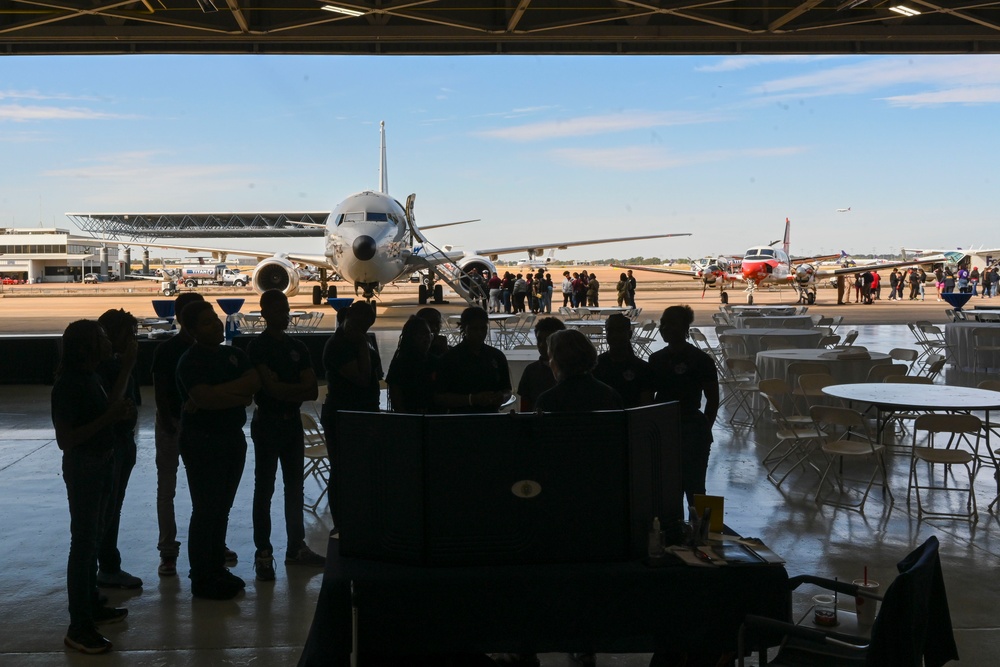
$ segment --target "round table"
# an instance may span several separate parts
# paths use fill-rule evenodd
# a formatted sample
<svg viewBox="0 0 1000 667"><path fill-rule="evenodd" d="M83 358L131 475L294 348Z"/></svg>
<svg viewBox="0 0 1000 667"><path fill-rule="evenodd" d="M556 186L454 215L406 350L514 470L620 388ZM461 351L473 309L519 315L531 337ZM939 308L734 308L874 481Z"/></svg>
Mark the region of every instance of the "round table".
<svg viewBox="0 0 1000 667"><path fill-rule="evenodd" d="M739 306L732 306L728 308L736 314L739 314L744 311L758 312L762 314L777 315L795 315L797 311L797 306L765 305L758 306L750 305L741 305Z"/></svg>
<svg viewBox="0 0 1000 667"><path fill-rule="evenodd" d="M736 314L732 318L734 327L739 328L769 328L780 327L785 328L808 329L813 328L814 324L812 317L807 315L765 315L757 316Z"/></svg>
<svg viewBox="0 0 1000 667"><path fill-rule="evenodd" d="M740 338L743 342L747 354L755 355L762 350L765 340L769 338L785 338L788 342L788 348L817 348L822 335L819 331L799 329L767 328L746 328L742 329L731 329L723 333Z"/></svg>
<svg viewBox="0 0 1000 667"><path fill-rule="evenodd" d="M787 367L794 362L807 362L820 363L827 367L831 375L838 384L864 382L873 366L893 363L889 354L877 352L868 352L868 358L857 358L858 354L850 354L848 350L804 349L789 349L760 351L755 357L760 379L787 379ZM838 358L839 354L848 358Z"/></svg>
<svg viewBox="0 0 1000 667"><path fill-rule="evenodd" d="M977 329L995 329L1000 328L1000 323L996 324L964 321L945 324L945 341L950 347L952 359L961 369L971 371L975 365L975 341L973 332ZM983 353L979 360L981 368L990 368L994 369L1000 367L1000 355L993 353L989 354Z"/></svg>

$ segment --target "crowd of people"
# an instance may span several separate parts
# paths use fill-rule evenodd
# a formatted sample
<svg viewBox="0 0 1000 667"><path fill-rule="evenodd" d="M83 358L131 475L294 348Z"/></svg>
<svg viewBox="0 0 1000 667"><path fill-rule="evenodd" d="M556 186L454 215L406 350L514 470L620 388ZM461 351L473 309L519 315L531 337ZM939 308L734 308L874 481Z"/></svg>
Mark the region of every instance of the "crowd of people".
<svg viewBox="0 0 1000 667"><path fill-rule="evenodd" d="M287 333L290 312L287 297L275 289L261 295L260 308L266 327L246 349L225 345L224 325L214 307L195 292L181 294L175 302L178 333L156 347L152 367L156 413L155 430L159 576L176 576L180 545L174 509L179 464L183 461L191 498L187 551L192 596L225 601L238 595L246 583L228 569L239 557L225 545L228 525L248 453L244 431L248 406L253 406L250 433L254 446L254 488L252 504L255 577L264 583L276 579L271 531L271 503L279 465L284 486L285 564L322 567L326 559L306 546L303 518L303 472L304 438L300 414L302 402L317 400L319 383L308 348ZM62 458L72 527L66 580L71 618L64 644L85 653L103 653L112 647L97 626L126 618L128 609L109 607L100 587L140 588L143 580L124 570L117 544L121 510L136 455L135 428L140 397L135 380L137 319L123 310L110 310L98 319L73 322L64 332L62 358L52 393L52 417ZM616 409L677 400L681 408L683 488L689 502L705 489L705 475L720 392L713 360L686 340L694 315L687 305L665 309L659 328L667 347L642 360L633 352L631 320L616 313L605 322L609 350L599 355L589 339L552 316L540 319L534 328L540 358L525 370L518 388L521 411L568 412ZM514 405L506 356L488 343L489 315L482 307L467 307L460 316L461 341L451 347L441 332L441 312L424 307L405 322L386 375L373 333L374 311L367 303L356 302L338 312L338 326L325 345L321 362L328 388L320 418L328 441L331 469L337 470L338 414L342 411L380 411L380 381L386 377L389 410L410 413L490 413ZM329 489L330 509L336 532L341 501L332 474Z"/></svg>
<svg viewBox="0 0 1000 667"><path fill-rule="evenodd" d="M470 283L476 286L472 294L482 294L482 306L490 313L502 313L515 314L529 311L535 314L551 314L555 284L550 273L539 269L533 272L515 274L509 271L491 274L487 272L481 275L474 271L470 273ZM600 307L600 283L595 274L584 271L574 272L565 270L560 285L563 307ZM615 287L618 306L635 307L635 294L637 282L629 269L626 273L622 273Z"/></svg>
<svg viewBox="0 0 1000 667"><path fill-rule="evenodd" d="M963 265L954 270L949 267L937 266L930 275L923 268L917 267L899 269L894 267L888 275L888 301L925 300L928 281L936 287L936 301L944 301L943 294L954 293L966 293L983 298L996 297L1000 280L1000 268L993 266L980 272L979 268L974 266L970 270ZM855 303L869 304L882 299L882 292L885 286L877 268L844 277L844 287L838 290L838 303L849 303L852 290Z"/></svg>

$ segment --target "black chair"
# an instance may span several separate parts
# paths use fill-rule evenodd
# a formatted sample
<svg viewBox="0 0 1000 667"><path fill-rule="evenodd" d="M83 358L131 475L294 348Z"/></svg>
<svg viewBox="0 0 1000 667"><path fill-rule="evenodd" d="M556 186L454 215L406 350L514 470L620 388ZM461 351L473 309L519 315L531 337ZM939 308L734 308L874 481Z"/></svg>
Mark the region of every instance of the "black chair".
<svg viewBox="0 0 1000 667"><path fill-rule="evenodd" d="M897 564L899 574L886 591L869 638L819 630L749 615L740 631L739 646L740 666L743 666L744 645L746 639L772 639L760 645L774 645L776 637L785 635L772 665L790 667L847 667L851 666L938 667L958 658L940 563L937 538L933 536ZM810 576L790 578L788 583L792 589L803 583L809 583L850 596L858 594L859 586ZM760 665L767 664L766 654L762 654Z"/></svg>

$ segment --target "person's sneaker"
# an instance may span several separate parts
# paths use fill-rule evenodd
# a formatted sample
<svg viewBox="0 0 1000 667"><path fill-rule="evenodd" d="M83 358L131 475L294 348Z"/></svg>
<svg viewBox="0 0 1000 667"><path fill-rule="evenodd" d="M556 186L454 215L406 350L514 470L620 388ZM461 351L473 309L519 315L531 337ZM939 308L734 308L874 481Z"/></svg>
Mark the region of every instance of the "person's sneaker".
<svg viewBox="0 0 1000 667"><path fill-rule="evenodd" d="M118 572L114 573L99 571L97 577L97 584L99 587L128 589L136 589L142 587L142 580L139 578L123 570L119 570Z"/></svg>
<svg viewBox="0 0 1000 667"><path fill-rule="evenodd" d="M326 557L314 552L303 542L296 551L290 551L286 553L285 564L314 566L319 567L324 567L326 563Z"/></svg>
<svg viewBox="0 0 1000 667"><path fill-rule="evenodd" d="M92 615L95 623L99 625L109 624L123 621L128 615L128 610L125 608L117 608L102 606L94 610Z"/></svg>
<svg viewBox="0 0 1000 667"><path fill-rule="evenodd" d="M274 581L276 577L275 573L273 556L270 551L264 551L257 555L255 559L254 569L256 574L257 581Z"/></svg>
<svg viewBox="0 0 1000 667"><path fill-rule="evenodd" d="M69 629L64 639L64 644L69 647L86 654L99 654L109 652L112 647L112 643L94 628L90 628L82 630Z"/></svg>
<svg viewBox="0 0 1000 667"><path fill-rule="evenodd" d="M214 600L229 600L235 597L242 591L242 587L225 577L221 576L214 579L206 581L192 581L191 588L192 595L195 597Z"/></svg>
<svg viewBox="0 0 1000 667"><path fill-rule="evenodd" d="M234 566L238 564L238 554L234 551L225 546L224 555L225 553L225 565L229 567Z"/></svg>
<svg viewBox="0 0 1000 667"><path fill-rule="evenodd" d="M160 563L158 569L158 574L161 576L176 576L176 564L177 558L175 557L164 556L160 558Z"/></svg>
<svg viewBox="0 0 1000 667"><path fill-rule="evenodd" d="M240 589L245 589L246 585L244 580L227 569L226 569L221 576L222 579L236 586Z"/></svg>

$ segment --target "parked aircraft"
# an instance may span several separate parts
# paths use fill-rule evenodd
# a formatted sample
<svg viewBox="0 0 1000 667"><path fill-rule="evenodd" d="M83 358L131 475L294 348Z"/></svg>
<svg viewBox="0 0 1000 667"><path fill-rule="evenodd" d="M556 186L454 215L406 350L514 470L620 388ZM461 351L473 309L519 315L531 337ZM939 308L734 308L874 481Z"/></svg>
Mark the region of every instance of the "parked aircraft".
<svg viewBox="0 0 1000 667"><path fill-rule="evenodd" d="M690 269L682 269L643 267L624 265L612 265L616 268L647 270L674 275L688 276L703 283L702 299L708 287L714 287L718 286L721 294L725 288L727 281L733 288L735 281L740 280L740 258L731 256L720 255L716 257L709 256L698 260L690 260Z"/></svg>
<svg viewBox="0 0 1000 667"><path fill-rule="evenodd" d="M348 197L334 208L325 223L323 255L292 252L267 252L160 243L141 243L134 241L101 241L111 244L183 249L211 253L220 260L231 254L255 257L260 260L253 272L251 284L258 293L271 289L278 289L289 295L297 294L299 286L298 265L311 265L320 268L320 285L313 287L313 303L318 306L324 297L337 295L336 286L328 285L327 272L332 271L354 286L355 293L372 302L387 284L421 270L428 278L420 285L419 298L422 304L432 295L436 302L441 302L443 289L437 280L445 282L470 303L483 298L472 275L495 271L495 263L499 255L526 252L530 259L540 256L548 249L690 235L671 233L489 248L467 252L438 248L425 236L424 231L457 223L418 227L413 211L415 195L411 194L404 205L388 194L386 163L385 129L383 121L380 125L381 144L379 190L362 192Z"/></svg>
<svg viewBox="0 0 1000 667"><path fill-rule="evenodd" d="M791 259L788 254L790 243L790 221L786 218L784 237L767 245L749 248L742 259L738 278L746 284L747 303L752 305L755 291L763 284L784 284L793 286L799 295L800 302L811 304L816 300L816 279L821 276L835 276L863 272L871 268L883 269L947 261L947 255L929 255L917 261L912 260L900 262L831 268L821 267L821 262L839 259L846 264L847 253L842 250L838 254ZM664 273L675 272L655 267L623 266L622 268ZM728 303L728 293L720 290L721 303ZM780 242L782 247L775 247Z"/></svg>

